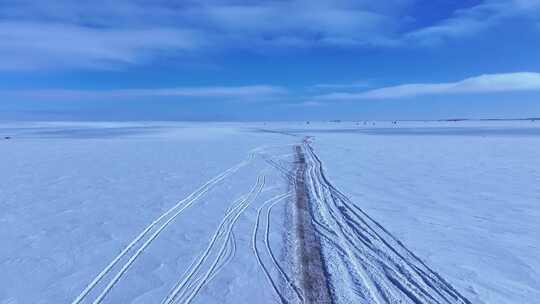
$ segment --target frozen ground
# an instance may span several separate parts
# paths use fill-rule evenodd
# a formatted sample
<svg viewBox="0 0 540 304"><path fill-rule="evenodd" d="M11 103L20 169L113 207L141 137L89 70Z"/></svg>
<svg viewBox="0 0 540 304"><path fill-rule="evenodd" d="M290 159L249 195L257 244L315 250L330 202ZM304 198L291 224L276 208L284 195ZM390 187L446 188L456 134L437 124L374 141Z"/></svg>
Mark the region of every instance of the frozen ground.
<svg viewBox="0 0 540 304"><path fill-rule="evenodd" d="M459 303L461 298L472 303L535 303L540 296L540 167L540 122L445 122L309 123L196 124L188 123L1 123L0 135L13 137L0 143L0 303L269 303L282 300L297 302L294 259L290 255L292 225L286 212L295 204L290 182L283 174L294 170L293 145L302 145L303 138L310 136L310 143L304 145L307 164L307 185L316 220L325 220L332 244L321 237L335 302L384 303L394 298L409 303ZM364 215L343 210L350 207L359 208L386 230L372 224L365 227L342 225L352 216L351 225L359 225ZM440 276L406 277L417 269ZM418 286L399 288L393 277ZM330 187L335 187L344 196L331 195ZM399 269L387 277L382 269ZM356 259L356 269L348 268L349 262ZM328 186L320 170L327 174ZM318 170L317 156L322 166Z"/></svg>

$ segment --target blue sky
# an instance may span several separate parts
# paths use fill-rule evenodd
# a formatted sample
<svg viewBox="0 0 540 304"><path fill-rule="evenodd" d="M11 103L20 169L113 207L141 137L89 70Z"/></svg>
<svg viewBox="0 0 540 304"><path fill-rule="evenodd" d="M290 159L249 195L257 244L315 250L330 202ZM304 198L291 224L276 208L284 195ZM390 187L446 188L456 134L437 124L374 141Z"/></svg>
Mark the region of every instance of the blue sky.
<svg viewBox="0 0 540 304"><path fill-rule="evenodd" d="M406 119L540 117L540 0L401 0L383 1L345 0L323 1L318 0L270 1L235 0L191 1L154 0L76 1L0 0L0 120L247 120Z"/></svg>

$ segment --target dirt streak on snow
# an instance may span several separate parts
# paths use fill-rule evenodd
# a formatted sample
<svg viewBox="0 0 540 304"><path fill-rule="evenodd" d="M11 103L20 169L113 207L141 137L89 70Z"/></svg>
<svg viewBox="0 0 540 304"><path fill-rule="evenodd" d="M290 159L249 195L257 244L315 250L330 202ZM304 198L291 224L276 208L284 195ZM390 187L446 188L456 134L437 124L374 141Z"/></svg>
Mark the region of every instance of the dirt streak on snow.
<svg viewBox="0 0 540 304"><path fill-rule="evenodd" d="M296 172L295 178L296 192L295 211L296 215L295 222L295 226L297 241L297 259L300 279L300 285L302 289L306 303L332 303L329 291L321 254L320 240L313 226L312 216L310 210L305 179L306 164L304 154L300 145L294 147L295 154Z"/></svg>

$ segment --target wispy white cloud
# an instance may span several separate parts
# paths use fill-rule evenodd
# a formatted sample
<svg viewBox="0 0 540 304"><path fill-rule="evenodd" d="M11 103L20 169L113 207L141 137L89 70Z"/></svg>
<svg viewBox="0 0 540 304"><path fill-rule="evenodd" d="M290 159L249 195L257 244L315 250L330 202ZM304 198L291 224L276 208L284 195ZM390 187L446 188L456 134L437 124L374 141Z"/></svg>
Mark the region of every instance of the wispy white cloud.
<svg viewBox="0 0 540 304"><path fill-rule="evenodd" d="M264 85L253 85L249 86L220 86L198 87L163 88L157 89L130 89L108 90L56 90L52 89L48 90L22 90L0 91L0 96L9 97L15 97L21 99L27 98L39 100L66 100L73 101L85 99L100 100L120 100L127 99L131 100L141 98L155 98L170 97L187 98L185 97L224 100L243 100L247 99L254 100L263 100L285 95L289 92L284 88L276 86Z"/></svg>
<svg viewBox="0 0 540 304"><path fill-rule="evenodd" d="M450 18L442 20L436 24L415 30L404 35L403 40L412 43L417 42L427 44L438 43L446 39L452 39L476 35L514 17L526 17L538 20L540 19L540 0L486 0L480 4L467 9L457 10Z"/></svg>
<svg viewBox="0 0 540 304"><path fill-rule="evenodd" d="M200 53L231 48L258 51L270 48L302 48L314 46L350 46L383 44L390 40L388 36L398 27L391 12L380 9L366 1L343 0L335 2L297 0L287 1L207 1L203 3L187 1L181 4L163 1L130 1L124 0L112 1L98 0L87 3L73 0L44 1L20 0L2 4L0 18L0 69L28 69L48 67L90 67L107 68L118 65L146 63L154 58L180 52Z"/></svg>
<svg viewBox="0 0 540 304"><path fill-rule="evenodd" d="M112 64L128 64L143 61L157 52L176 51L189 51L204 46L205 42L196 31L166 28L126 29L96 28L62 24L49 24L22 22L0 22L0 69L26 69L55 66L82 67L108 66Z"/></svg>
<svg viewBox="0 0 540 304"><path fill-rule="evenodd" d="M340 101L403 99L427 95L477 94L486 93L532 91L540 91L540 73L528 72L520 72L516 73L488 74L467 78L456 82L436 83L417 83L397 85L362 91L357 91L361 88L351 88L349 84L341 84L323 85L317 90L312 90L312 87L295 90L280 86L268 85L222 86L186 87L156 88L150 89L139 88L104 90L88 90L54 89L30 90L0 90L0 98L7 99L42 101L77 101L81 100L102 101L109 101L160 100L168 98L174 98L179 101L198 99L202 100L229 101L273 101L296 107L315 107L327 105L329 102Z"/></svg>
<svg viewBox="0 0 540 304"><path fill-rule="evenodd" d="M487 0L471 8L458 10L449 18L421 28L410 27L411 8L417 0L390 0L386 1L352 0L326 1L314 0L265 1L234 0L188 1L166 1L98 0L87 2L72 0L40 1L28 0L2 2L0 13L0 69L29 69L58 67L109 68L124 65L147 63L163 56L183 54L202 54L206 52L230 49L260 52L276 49L327 47L347 48L416 46L478 33L514 16L527 16L534 23L540 20L540 0Z"/></svg>
<svg viewBox="0 0 540 304"><path fill-rule="evenodd" d="M423 95L448 94L465 94L490 93L520 91L540 91L540 73L524 72L519 73L493 74L487 74L475 77L467 78L461 81L445 83L428 83L406 84L375 89L358 93L336 92L316 96L314 100L325 100L329 101L338 100L344 100L348 101L357 100L384 99L392 99L413 97Z"/></svg>
<svg viewBox="0 0 540 304"><path fill-rule="evenodd" d="M275 40L279 42L288 37L294 37L297 42L301 41L305 44L353 44L364 45L373 43L377 40L382 40L388 32L386 30L392 27L394 20L389 16L360 4L364 1L358 1L356 5L351 1L343 1L329 2L296 0L292 1L260 2L255 5L251 2L242 4L225 4L205 6L194 10L192 14L232 36L239 35L252 41L262 40L268 42Z"/></svg>

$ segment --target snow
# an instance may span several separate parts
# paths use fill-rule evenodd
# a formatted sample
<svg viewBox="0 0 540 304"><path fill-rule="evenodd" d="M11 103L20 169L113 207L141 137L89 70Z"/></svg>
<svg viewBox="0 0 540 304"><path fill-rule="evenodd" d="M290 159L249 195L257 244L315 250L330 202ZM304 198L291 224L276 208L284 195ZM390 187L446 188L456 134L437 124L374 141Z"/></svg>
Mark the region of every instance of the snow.
<svg viewBox="0 0 540 304"><path fill-rule="evenodd" d="M250 151L265 144L283 144L280 135L270 134L249 136L220 127L176 126L172 129L166 126L155 134L134 132L129 134L110 132L110 128L133 128L125 125L113 126L106 124L66 126L62 125L44 126L35 132L27 128L10 133L15 138L1 142L1 199L0 262L0 303L70 303L112 259L153 220L213 177L248 158ZM239 287L254 290L266 284L251 253L251 232L256 214L255 208L267 198L287 191L287 186L259 157L218 185L189 208L170 225L140 257L127 274L111 291L106 299L108 303L144 303L161 301L189 265L206 246L222 215L232 202L252 188L259 174L267 173L266 189L245 213L237 225L244 233L236 233L237 255L219 280L225 282L231 279L237 281L229 289L211 288L200 297L201 301L223 296L235 304L254 292L235 292ZM280 227L279 210L274 210L275 227ZM281 238L281 231L276 228L273 237ZM290 147L284 146L283 153L291 153ZM93 300L98 292L90 294Z"/></svg>
<svg viewBox="0 0 540 304"><path fill-rule="evenodd" d="M82 123L60 122L0 123L0 135L13 138L0 141L0 288L0 303L70 303L151 223L172 208L199 188L230 168L238 168L213 185L160 231L104 297L103 303L161 303L188 276L183 300L191 299L196 303L271 303L277 297L259 262L267 266L279 289L287 289L266 248L265 238L266 220L270 219L267 243L286 272L292 267L285 251L287 232L286 211L292 203L289 183L266 160L271 157L287 169L292 169L293 144L299 144L305 136L312 136L314 149L322 160L328 179L357 205L375 219L473 303L534 303L540 296L540 177L540 123L527 121L466 122L393 122L291 123L183 123L170 122ZM146 235L88 294L81 303L92 303L150 235ZM255 231L259 261L252 246ZM157 232L156 227L151 227L149 234Z"/></svg>
<svg viewBox="0 0 540 304"><path fill-rule="evenodd" d="M390 123L377 123L375 128L368 130L333 127L317 131L302 131L315 137L315 147L324 161L330 179L359 206L395 235L427 263L435 268L473 303L535 303L540 296L540 159L537 154L540 147L540 128L528 121L518 122L399 123L396 127Z"/></svg>

